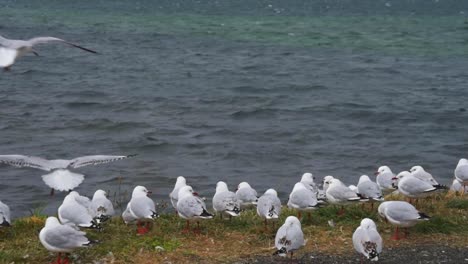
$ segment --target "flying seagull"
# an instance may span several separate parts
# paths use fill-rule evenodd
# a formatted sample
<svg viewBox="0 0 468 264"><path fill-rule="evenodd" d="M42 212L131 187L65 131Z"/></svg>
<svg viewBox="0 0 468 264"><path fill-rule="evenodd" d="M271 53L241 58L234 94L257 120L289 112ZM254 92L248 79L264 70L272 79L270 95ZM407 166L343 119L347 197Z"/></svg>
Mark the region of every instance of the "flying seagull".
<svg viewBox="0 0 468 264"><path fill-rule="evenodd" d="M49 160L38 157L21 155L0 155L0 164L5 164L17 167L29 167L51 172L51 173L41 176L46 185L52 188L51 195L54 195L54 190L63 191L68 191L72 190L81 184L84 179L84 175L70 171L70 170L90 165L95 165L107 163L132 157L136 155L119 156L99 155L84 156L69 160L59 159L53 160Z"/></svg>
<svg viewBox="0 0 468 264"><path fill-rule="evenodd" d="M18 58L30 52L38 56L40 55L34 50L34 46L41 44L46 44L52 42L60 42L80 49L92 53L97 53L97 52L83 47L66 41L62 39L53 37L37 37L27 40L15 40L3 38L0 34L0 67L3 67L5 71L8 71Z"/></svg>

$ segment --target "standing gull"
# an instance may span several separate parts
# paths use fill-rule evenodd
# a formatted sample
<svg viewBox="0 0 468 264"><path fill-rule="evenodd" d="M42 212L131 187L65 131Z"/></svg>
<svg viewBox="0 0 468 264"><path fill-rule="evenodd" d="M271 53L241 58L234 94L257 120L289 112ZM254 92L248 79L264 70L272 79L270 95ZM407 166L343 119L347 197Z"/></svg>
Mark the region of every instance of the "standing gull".
<svg viewBox="0 0 468 264"><path fill-rule="evenodd" d="M58 209L58 215L60 220L63 224L68 225L80 227L95 228L100 228L100 222L98 219L94 219L89 210L88 207L83 206L81 200L84 200L77 192L73 191L64 198L62 205Z"/></svg>
<svg viewBox="0 0 468 264"><path fill-rule="evenodd" d="M388 201L383 203L378 207L378 212L381 217L388 221L392 224L396 226L395 232L392 239L396 240L400 240L399 233L399 227L403 227L406 228L411 227L421 221L426 221L430 219L430 217L423 213L418 211L414 206L406 202L402 201ZM405 238L406 236L408 232L405 232Z"/></svg>
<svg viewBox="0 0 468 264"><path fill-rule="evenodd" d="M10 214L10 210L9 206L0 201L0 227L9 226L11 225Z"/></svg>
<svg viewBox="0 0 468 264"><path fill-rule="evenodd" d="M466 185L468 185L468 160L463 158L461 159L460 159L454 172L455 178L463 185L463 189L462 193L465 193L466 191Z"/></svg>
<svg viewBox="0 0 468 264"><path fill-rule="evenodd" d="M240 212L240 203L237 198L235 193L228 190L227 184L221 180L217 184L215 193L212 200L213 205L213 209L217 212L219 212L222 219L223 214L229 215L229 217L235 216L233 217L239 216Z"/></svg>
<svg viewBox="0 0 468 264"><path fill-rule="evenodd" d="M169 195L173 208L177 210L178 194L179 191L181 187L187 186L186 181L186 179L182 176L178 176L173 190Z"/></svg>
<svg viewBox="0 0 468 264"><path fill-rule="evenodd" d="M63 191L68 191L72 190L81 184L84 179L84 175L82 174L71 172L70 170L85 166L102 164L124 159L135 156L135 155L120 156L98 155L85 156L76 158L71 160L65 160L61 159L53 160L49 160L38 157L19 155L0 155L0 163L22 168L23 167L27 167L34 168L50 172L50 173L42 176L43 181L50 187L52 188L51 195L54 195L54 190Z"/></svg>
<svg viewBox="0 0 468 264"><path fill-rule="evenodd" d="M185 186L180 189L178 195L179 198L177 204L177 210L178 214L181 218L186 219L186 229L182 232L189 232L190 228L190 224L189 220L198 219L209 219L214 216L206 210L206 206L203 200L199 197L197 193L194 192L191 186Z"/></svg>
<svg viewBox="0 0 468 264"><path fill-rule="evenodd" d="M373 182L367 175L362 175L359 180L357 187L359 195L361 195L361 197L369 199L371 202L376 201L382 201L384 200L381 189L380 188L377 183ZM372 207L373 209L373 203L371 203Z"/></svg>
<svg viewBox="0 0 468 264"><path fill-rule="evenodd" d="M106 219L109 218L115 214L114 208L112 202L107 198L107 194L105 191L101 190L97 190L94 194L92 200L91 199L90 209L94 218L95 217L102 219Z"/></svg>
<svg viewBox="0 0 468 264"><path fill-rule="evenodd" d="M395 188L393 185L394 180L392 179L396 176L391 170L388 166L380 166L375 174L376 176L376 181L381 190L385 193L389 193L395 190Z"/></svg>
<svg viewBox="0 0 468 264"><path fill-rule="evenodd" d="M434 185L429 181L418 178L413 175L414 174L404 171L400 173L396 176L398 187L398 191L404 195L410 198L419 198L427 196L436 191L442 189L447 188L438 184Z"/></svg>
<svg viewBox="0 0 468 264"><path fill-rule="evenodd" d="M132 197L129 203L130 205L129 209L130 213L133 218L137 219L137 234L146 234L149 230L151 220L152 221L159 216L156 210L154 202L148 196L152 192L147 190L144 186L136 186L132 193Z"/></svg>
<svg viewBox="0 0 468 264"><path fill-rule="evenodd" d="M37 52L34 50L34 46L53 42L60 42L85 51L92 53L97 53L97 52L83 47L66 41L62 39L53 37L37 37L27 40L17 40L7 39L1 36L0 37L0 67L3 67L7 72L15 62L18 58L28 53L32 53L39 57Z"/></svg>
<svg viewBox="0 0 468 264"><path fill-rule="evenodd" d="M329 180L329 185L326 191L326 197L328 202L332 204L341 204L342 206L338 214L341 215L344 213L343 205L349 203L353 202L368 201L368 199L362 199L360 196L345 185L338 179L334 178L334 179Z"/></svg>
<svg viewBox="0 0 468 264"><path fill-rule="evenodd" d="M94 242L85 237L86 233L75 229L67 225L61 225L56 217L48 217L46 221L45 226L40 230L39 237L40 241L45 248L50 251L58 253L57 259L55 263L60 264L69 263L68 255L65 255L64 259L60 258L62 253L71 253L74 249L88 246Z"/></svg>
<svg viewBox="0 0 468 264"><path fill-rule="evenodd" d="M289 208L293 208L298 210L298 219L302 218L301 217L301 211L310 211L314 210L318 208L318 203L316 193L309 189L306 185L301 182L295 183L295 185L291 193L287 204Z"/></svg>
<svg viewBox="0 0 468 264"><path fill-rule="evenodd" d="M273 189L269 189L258 199L257 208L257 213L260 217L265 219L264 220L265 228L267 228L267 220L274 219L278 219L281 212L281 202L278 197L277 192Z"/></svg>
<svg viewBox="0 0 468 264"><path fill-rule="evenodd" d="M238 186L237 190L236 191L236 196L239 201L241 205L241 208L246 208L251 206L256 205L258 200L257 191L250 186L249 183L245 182L241 182Z"/></svg>
<svg viewBox="0 0 468 264"><path fill-rule="evenodd" d="M361 255L372 261L377 261L379 256L382 251L383 240L378 232L374 221L368 218L364 218L361 222L360 226L354 232L352 237L355 250Z"/></svg>
<svg viewBox="0 0 468 264"><path fill-rule="evenodd" d="M286 218L285 222L278 230L275 237L275 246L278 250L273 254L285 257L289 252L293 257L293 252L304 246L306 242L304 239L304 235L302 230L300 221L294 216L290 216Z"/></svg>
<svg viewBox="0 0 468 264"><path fill-rule="evenodd" d="M433 185L439 185L439 184L430 173L426 172L422 166L413 166L410 170L411 174L415 177L422 180L426 181L432 184Z"/></svg>

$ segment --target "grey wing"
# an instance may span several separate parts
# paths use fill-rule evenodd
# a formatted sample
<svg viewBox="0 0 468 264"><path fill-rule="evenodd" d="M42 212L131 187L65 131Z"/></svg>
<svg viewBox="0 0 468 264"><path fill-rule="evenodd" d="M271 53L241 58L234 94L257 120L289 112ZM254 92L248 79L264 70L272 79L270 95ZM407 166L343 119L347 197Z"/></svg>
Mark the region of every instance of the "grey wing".
<svg viewBox="0 0 468 264"><path fill-rule="evenodd" d="M10 218L10 208L5 204L0 201L0 224L5 220L9 223L11 223Z"/></svg>
<svg viewBox="0 0 468 264"><path fill-rule="evenodd" d="M360 194L367 198L380 198L382 197L382 193L381 190L377 184L373 182L367 181L358 185L358 190L359 194Z"/></svg>
<svg viewBox="0 0 468 264"><path fill-rule="evenodd" d="M130 208L133 214L139 218L153 218L152 215L157 212L156 211L154 202L149 198L145 196L141 197L133 198L130 203L132 203L131 204Z"/></svg>
<svg viewBox="0 0 468 264"><path fill-rule="evenodd" d="M400 188L406 191L411 194L416 194L421 193L435 189L428 181L425 181L411 176L408 179L403 181L399 187Z"/></svg>
<svg viewBox="0 0 468 264"><path fill-rule="evenodd" d="M53 42L61 42L66 44L83 50L89 52L93 53L97 53L97 52L83 47L73 43L71 43L62 39L53 37L37 37L35 38L30 39L26 42L29 42L31 46L35 46L35 45L48 43Z"/></svg>
<svg viewBox="0 0 468 264"><path fill-rule="evenodd" d="M291 242L291 246L289 250L295 250L305 245L304 236L302 231L300 227L296 225L295 225L288 227L288 235L290 238Z"/></svg>
<svg viewBox="0 0 468 264"><path fill-rule="evenodd" d="M284 247L287 249L289 248L287 247L290 243L290 240L288 239L286 229L287 231L287 227L283 225L278 230L275 237L275 246L278 250Z"/></svg>
<svg viewBox="0 0 468 264"><path fill-rule="evenodd" d="M290 198L290 202L295 204L299 206L300 208L313 207L317 205L317 200L315 194L310 190L306 190L302 190L296 191L292 193Z"/></svg>
<svg viewBox="0 0 468 264"><path fill-rule="evenodd" d="M233 192L222 192L224 193L220 193L218 201L218 206L223 207L227 210L232 211L234 211L239 210L240 204L236 196Z"/></svg>
<svg viewBox="0 0 468 264"><path fill-rule="evenodd" d="M376 178L377 183L381 188L386 189L393 189L392 184L393 182L392 178L395 176L391 173L386 173L381 175L379 174Z"/></svg>
<svg viewBox="0 0 468 264"><path fill-rule="evenodd" d="M343 185L339 185L329 191L332 191L332 196L336 198L334 199L345 200L352 200L359 199L359 196L353 191L347 187Z"/></svg>
<svg viewBox="0 0 468 264"><path fill-rule="evenodd" d="M386 213L387 217L388 217L395 220L404 222L405 221L413 221L419 218L420 216L418 211L413 207L409 204L403 203L393 203L387 206Z"/></svg>
<svg viewBox="0 0 468 264"><path fill-rule="evenodd" d="M203 201L202 200L192 196L193 197L189 197L183 198L184 199L178 201L177 206L177 212L188 218L201 215L206 207Z"/></svg>
<svg viewBox="0 0 468 264"><path fill-rule="evenodd" d="M61 225L47 231L45 235L44 240L50 245L58 248L62 248L71 249L84 246L90 241L85 237L85 232L79 231L69 226Z"/></svg>
<svg viewBox="0 0 468 264"><path fill-rule="evenodd" d="M76 158L70 161L69 166L73 168L77 168L90 165L94 165L103 164L128 158L135 156L135 155L120 156L102 155L92 155L90 156L85 156Z"/></svg>
<svg viewBox="0 0 468 264"><path fill-rule="evenodd" d="M81 206L63 205L59 207L58 212L60 220L63 223L72 223L79 226L88 227L92 225L92 217L87 210L87 209Z"/></svg>
<svg viewBox="0 0 468 264"><path fill-rule="evenodd" d="M364 250L362 242L363 234L363 229L360 227L358 227L353 234L352 238L353 242L354 249L359 253L362 254L364 253Z"/></svg>
<svg viewBox="0 0 468 264"><path fill-rule="evenodd" d="M243 202L250 202L258 200L257 193L254 189L245 188L241 188L243 189L239 189L236 193L237 199L242 201Z"/></svg>
<svg viewBox="0 0 468 264"><path fill-rule="evenodd" d="M48 160L39 157L20 155L0 155L0 163L1 163L17 167L29 167L43 170L48 171L50 171L55 168L52 163Z"/></svg>
<svg viewBox="0 0 468 264"><path fill-rule="evenodd" d="M91 204L91 200L87 197L79 195L80 196L76 196L75 199L79 204L86 208L89 208Z"/></svg>

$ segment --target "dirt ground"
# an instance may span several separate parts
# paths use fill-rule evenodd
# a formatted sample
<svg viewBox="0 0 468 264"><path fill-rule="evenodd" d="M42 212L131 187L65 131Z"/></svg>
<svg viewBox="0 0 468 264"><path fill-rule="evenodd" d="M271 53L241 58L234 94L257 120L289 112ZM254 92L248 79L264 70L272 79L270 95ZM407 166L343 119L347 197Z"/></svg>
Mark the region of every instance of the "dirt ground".
<svg viewBox="0 0 468 264"><path fill-rule="evenodd" d="M366 260L362 263L373 263L414 264L449 263L459 264L468 263L468 247L455 247L455 245L421 245L409 248L405 247L385 248L381 254L378 262L373 262ZM327 255L319 253L302 253L292 259L273 256L254 258L244 260L236 262L236 264L244 264L255 263L259 264L276 263L299 263L330 264L355 263L360 263L360 257L355 253L348 255Z"/></svg>

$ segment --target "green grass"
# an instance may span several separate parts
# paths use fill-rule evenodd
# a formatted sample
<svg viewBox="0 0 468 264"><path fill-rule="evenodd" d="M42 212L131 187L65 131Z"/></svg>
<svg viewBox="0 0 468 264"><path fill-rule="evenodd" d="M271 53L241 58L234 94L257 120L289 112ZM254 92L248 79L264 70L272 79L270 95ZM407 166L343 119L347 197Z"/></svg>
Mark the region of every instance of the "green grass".
<svg viewBox="0 0 468 264"><path fill-rule="evenodd" d="M136 226L126 226L119 217L115 217L106 224L103 231L86 230L89 238L101 241L92 247L77 250L70 256L75 262L90 263L97 260L118 263L150 263L168 261L180 263L191 262L232 262L239 258L271 254L276 230L284 221L287 216L298 214L293 210L284 208L278 223L269 223L266 231L262 221L253 210L244 211L240 217L230 220L217 218L201 222L201 234L181 234L186 222L172 213L164 214L156 220L150 232L142 236L136 235ZM339 207L328 206L312 212L311 217L304 212L302 218L302 227L306 238L310 241L307 245L305 251L316 251L319 247L321 251L331 253L347 253L352 251L351 235L364 216L375 220L386 245L399 245L389 239L393 227L380 219L376 213L377 203L372 210L368 204L365 209L360 205L345 206L346 214L338 216ZM429 221L420 223L410 229L412 235L404 243L413 243L426 242L437 243L441 240L454 240L461 246L468 246L468 226L466 222L468 213L465 209L468 201L465 197L446 198L443 194L431 199L419 201L417 208L433 217ZM44 263L52 261L54 257L43 248L38 239L38 234L44 223L45 217L40 210L36 210L33 216L14 220L12 228L0 228L0 263L21 263L33 260ZM332 219L336 226L331 227L328 223Z"/></svg>

